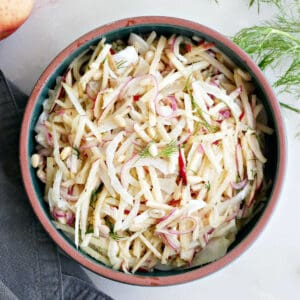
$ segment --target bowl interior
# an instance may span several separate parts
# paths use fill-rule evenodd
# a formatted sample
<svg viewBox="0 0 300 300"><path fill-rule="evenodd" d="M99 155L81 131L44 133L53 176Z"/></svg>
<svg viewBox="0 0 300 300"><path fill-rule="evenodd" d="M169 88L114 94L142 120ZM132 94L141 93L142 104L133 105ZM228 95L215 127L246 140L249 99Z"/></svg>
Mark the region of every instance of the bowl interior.
<svg viewBox="0 0 300 300"><path fill-rule="evenodd" d="M236 65L247 71L252 75L254 83L256 87L256 93L262 102L266 110L268 117L268 126L275 129L274 134L270 136L266 136L265 146L265 151L268 161L265 167L266 181L275 182L278 173L279 159L279 135L277 125L275 121L274 112L267 99L266 92L258 80L245 61L240 58L229 48L224 44L210 36L188 28L167 24L140 24L135 26L125 27L115 30L106 33L81 45L59 64L49 76L38 95L32 114L29 130L28 151L29 155L33 153L36 143L34 137L35 136L34 129L36 123L39 116L42 111L42 103L48 96L48 90L54 88L56 77L63 75L71 61L83 51L96 44L101 38L105 37L107 42L111 42L117 39L127 40L128 36L132 32L139 34L146 34L152 31L168 36L172 34L178 34L190 37L195 35L208 41L215 43L217 48L230 58ZM263 207L249 223L239 232L235 241L229 248L229 252L244 239L252 230L263 213L274 190L274 185L271 183L263 200ZM51 220L47 203L43 200L44 188L37 177L33 168L29 165L31 179L36 195L44 212ZM169 276L191 271L190 270L162 271L155 271L148 273L136 273L140 276ZM102 265L102 264L79 250L86 259ZM65 240L75 249L73 242L68 237L61 233ZM104 266L105 268L110 269L109 267Z"/></svg>

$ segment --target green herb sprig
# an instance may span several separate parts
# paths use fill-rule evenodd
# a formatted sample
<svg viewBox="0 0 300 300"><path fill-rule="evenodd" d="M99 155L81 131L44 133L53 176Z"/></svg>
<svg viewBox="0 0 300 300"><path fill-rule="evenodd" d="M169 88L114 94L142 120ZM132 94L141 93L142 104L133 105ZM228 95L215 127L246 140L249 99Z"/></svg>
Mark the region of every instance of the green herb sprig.
<svg viewBox="0 0 300 300"><path fill-rule="evenodd" d="M77 157L79 160L80 156L80 151L78 147L74 146L72 148L74 152L74 153Z"/></svg>
<svg viewBox="0 0 300 300"><path fill-rule="evenodd" d="M208 192L211 188L211 185L209 180L204 186L207 190Z"/></svg>
<svg viewBox="0 0 300 300"><path fill-rule="evenodd" d="M126 67L123 65L126 64L126 60L121 60L116 63L116 68L118 69Z"/></svg>
<svg viewBox="0 0 300 300"><path fill-rule="evenodd" d="M287 66L279 77L273 84L274 88L278 88L279 92L287 92L295 94L298 97L300 97L300 19L300 0L294 0L290 9L284 9L271 21L263 23L261 26L255 26L243 29L236 34L233 38L233 41L246 51L258 64L262 70L282 68L283 66ZM298 112L300 110L292 106L282 102L279 102L283 107Z"/></svg>
<svg viewBox="0 0 300 300"><path fill-rule="evenodd" d="M103 219L105 219L105 222L108 227L109 227L110 231L109 236L110 234L110 237L116 240L118 240L122 238L122 237L118 235L118 234L114 232L114 224L113 224L108 216L107 216Z"/></svg>
<svg viewBox="0 0 300 300"><path fill-rule="evenodd" d="M165 146L158 152L157 157L169 158L170 156L178 151L178 148L176 140L174 140L170 142ZM139 156L143 158L152 157L153 157L150 152L150 146L155 142L150 142L146 147L139 152Z"/></svg>
<svg viewBox="0 0 300 300"><path fill-rule="evenodd" d="M172 154L176 153L178 149L177 144L175 140L174 140L170 142L167 145L159 151L158 156L165 158L167 158L171 156Z"/></svg>
<svg viewBox="0 0 300 300"><path fill-rule="evenodd" d="M139 156L142 158L152 157L152 156L149 150L152 143L153 145L153 142L150 142L146 147L139 152Z"/></svg>
<svg viewBox="0 0 300 300"><path fill-rule="evenodd" d="M282 0L249 0L249 7L251 7L255 4L257 4L257 9L259 13L260 11L260 5L264 3L268 4L272 4L278 7L281 7L282 3ZM219 4L219 0L215 0L216 3Z"/></svg>
<svg viewBox="0 0 300 300"><path fill-rule="evenodd" d="M278 8L281 7L282 1L283 0L250 0L249 3L249 7L252 7L255 3L257 6L257 11L260 12L260 8L261 4L265 3L268 4L272 4L278 7Z"/></svg>
<svg viewBox="0 0 300 300"><path fill-rule="evenodd" d="M96 202L98 193L100 192L103 186L102 182L97 188L92 191L90 198L90 206L93 207L94 207L94 206Z"/></svg>
<svg viewBox="0 0 300 300"><path fill-rule="evenodd" d="M203 116L204 112L205 113L197 104L194 99L191 89L190 81L191 79L191 75L193 74L190 74L186 80L184 88L184 91L188 93L191 99L192 106L193 108L201 119L202 120L198 122L198 124L204 127L210 132L214 133L218 131L218 127L216 126L210 125ZM197 129L198 131L198 128Z"/></svg>

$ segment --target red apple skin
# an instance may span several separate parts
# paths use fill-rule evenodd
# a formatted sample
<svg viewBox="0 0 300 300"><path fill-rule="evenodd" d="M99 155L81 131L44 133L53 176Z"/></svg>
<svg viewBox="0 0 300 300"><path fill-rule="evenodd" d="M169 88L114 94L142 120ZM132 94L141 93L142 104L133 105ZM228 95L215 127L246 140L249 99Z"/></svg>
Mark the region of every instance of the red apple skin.
<svg viewBox="0 0 300 300"><path fill-rule="evenodd" d="M26 20L29 16L33 8L34 0L1 0L0 3L0 40L3 39L11 34L21 26Z"/></svg>

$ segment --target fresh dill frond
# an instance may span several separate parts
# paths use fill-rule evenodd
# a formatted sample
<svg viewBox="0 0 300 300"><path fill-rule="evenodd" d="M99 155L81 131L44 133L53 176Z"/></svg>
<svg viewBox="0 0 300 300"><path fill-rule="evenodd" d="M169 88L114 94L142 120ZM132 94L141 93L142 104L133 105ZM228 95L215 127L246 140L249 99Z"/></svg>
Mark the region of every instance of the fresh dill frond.
<svg viewBox="0 0 300 300"><path fill-rule="evenodd" d="M119 239L123 238L114 232L110 232L109 234L112 239L117 240L121 240Z"/></svg>
<svg viewBox="0 0 300 300"><path fill-rule="evenodd" d="M117 41L112 42L112 47L110 48L112 48L114 52L118 52L122 50L126 47L126 43L124 41L120 40L115 40Z"/></svg>
<svg viewBox="0 0 300 300"><path fill-rule="evenodd" d="M193 108L201 119L202 120L198 122L198 124L204 127L210 132L214 133L218 131L218 128L215 126L211 125L207 122L203 116L203 113L205 113L197 104L194 99L191 89L191 85L190 83L192 74L190 74L187 78L185 83L184 90L184 91L188 93L191 99L192 106Z"/></svg>
<svg viewBox="0 0 300 300"><path fill-rule="evenodd" d="M208 191L211 189L211 185L209 180L204 186Z"/></svg>
<svg viewBox="0 0 300 300"><path fill-rule="evenodd" d="M192 74L191 72L187 78L185 82L184 91L185 92L186 92L190 95L191 95L190 86L190 82Z"/></svg>
<svg viewBox="0 0 300 300"><path fill-rule="evenodd" d="M139 156L143 158L152 157L152 156L149 150L151 145L153 142L150 142L146 147L139 152Z"/></svg>
<svg viewBox="0 0 300 300"><path fill-rule="evenodd" d="M154 157L158 157L169 158L172 154L177 152L178 150L178 148L176 140L172 140L172 141L168 143L168 144L161 148L157 155ZM142 158L153 157L150 152L150 147L154 142L152 141L143 149L139 152L139 156Z"/></svg>
<svg viewBox="0 0 300 300"><path fill-rule="evenodd" d="M80 151L78 147L74 146L72 148L74 152L78 159L80 158Z"/></svg>
<svg viewBox="0 0 300 300"><path fill-rule="evenodd" d="M258 64L262 70L274 69L278 70L282 69L282 73L274 83L273 81L273 86L278 89L279 92L287 92L295 94L298 97L300 97L300 39L299 35L300 31L300 0L294 0L293 5L288 9L283 10L272 20L264 23L260 26L255 26L243 29L236 34L233 38L233 41L246 51ZM285 108L291 109L298 113L298 109L290 105L283 103L279 103Z"/></svg>
<svg viewBox="0 0 300 300"><path fill-rule="evenodd" d="M261 4L265 3L268 4L272 4L278 7L281 7L282 1L283 0L248 0L249 2L249 7L251 7L255 4L257 5L257 9L258 13L260 12L260 8ZM213 1L217 4L219 4L219 0L215 0Z"/></svg>
<svg viewBox="0 0 300 300"><path fill-rule="evenodd" d="M300 109L294 107L290 105L286 104L282 102L280 102L280 105L285 108L293 111L297 113L300 113Z"/></svg>
<svg viewBox="0 0 300 300"><path fill-rule="evenodd" d="M170 156L178 151L178 147L176 141L177 140L174 140L170 142L163 148L162 148L158 154L158 156L166 158L169 158Z"/></svg>
<svg viewBox="0 0 300 300"><path fill-rule="evenodd" d="M116 240L118 240L122 238L122 237L118 235L118 234L114 232L114 224L113 224L108 216L107 216L103 219L105 220L105 224L109 227L110 231L110 234L109 232L110 237Z"/></svg>
<svg viewBox="0 0 300 300"><path fill-rule="evenodd" d="M92 225L90 224L89 224L86 231L86 234L93 233L94 233L94 229Z"/></svg>
<svg viewBox="0 0 300 300"><path fill-rule="evenodd" d="M101 191L103 185L102 183L97 187L99 188L94 189L91 194L90 201L90 206L94 207L92 206L94 206L97 199L97 196L100 191Z"/></svg>
<svg viewBox="0 0 300 300"><path fill-rule="evenodd" d="M104 217L105 223L109 228L111 232L112 231L114 230L114 224L113 224L108 216L106 216Z"/></svg>
<svg viewBox="0 0 300 300"><path fill-rule="evenodd" d="M265 3L268 4L272 4L278 7L278 8L281 7L282 3L282 0L250 0L249 3L249 7L252 7L256 2L258 14L260 12L260 8L261 4Z"/></svg>
<svg viewBox="0 0 300 300"><path fill-rule="evenodd" d="M124 67L124 64L127 62L125 60L121 60L116 63L116 68L119 69Z"/></svg>
<svg viewBox="0 0 300 300"><path fill-rule="evenodd" d="M207 122L203 116L203 113L205 113L197 104L194 99L192 95L191 98L192 106L193 108L201 119L202 120L198 122L201 126L205 127L208 131L214 133L218 131L218 127L213 125L211 125Z"/></svg>

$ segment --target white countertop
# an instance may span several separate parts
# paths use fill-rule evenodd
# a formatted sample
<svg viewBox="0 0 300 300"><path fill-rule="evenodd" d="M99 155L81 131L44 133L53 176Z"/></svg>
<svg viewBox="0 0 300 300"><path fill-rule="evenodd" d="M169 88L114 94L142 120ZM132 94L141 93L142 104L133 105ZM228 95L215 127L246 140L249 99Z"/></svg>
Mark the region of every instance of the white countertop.
<svg viewBox="0 0 300 300"><path fill-rule="evenodd" d="M263 5L259 16L256 7L248 10L248 0L219 0L219 6L212 0L167 0L155 1L137 0L131 1L111 0L107 1L101 0L37 0L36 6L30 18L16 33L0 43L0 67L9 79L26 92L30 92L40 74L56 54L78 37L94 28L117 19L133 16L144 15L161 15L174 16L189 19L211 27L228 36L232 35L241 28L253 25L272 16L274 9ZM300 138L295 137L296 132L300 130L300 116L283 110L287 130L288 150L288 164L286 180L277 208L266 228L249 250L227 267L203 279L182 285L169 287L136 287L114 282L88 272L95 283L99 288L116 299L142 299L147 300L190 299L228 299L259 300L300 299L300 235L298 230L300 226L300 200L299 191L300 177L299 173L300 165ZM296 100L290 95L289 100ZM273 75L268 74L270 80Z"/></svg>

